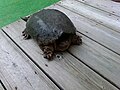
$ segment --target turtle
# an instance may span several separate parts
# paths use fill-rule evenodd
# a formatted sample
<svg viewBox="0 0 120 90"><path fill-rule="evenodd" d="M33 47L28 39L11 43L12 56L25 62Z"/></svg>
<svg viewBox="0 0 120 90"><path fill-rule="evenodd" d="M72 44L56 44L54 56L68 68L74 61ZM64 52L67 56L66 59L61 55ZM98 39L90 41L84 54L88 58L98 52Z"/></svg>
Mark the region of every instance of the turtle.
<svg viewBox="0 0 120 90"><path fill-rule="evenodd" d="M32 38L37 41L37 42L39 46L43 52L44 58L51 60L53 57L55 52L62 52L66 50L72 45L80 45L82 42L81 36L78 36L76 33L76 29L74 25L70 19L69 20L68 16L61 11L56 9L44 9L31 15L28 19L26 25L26 27L22 33L22 34L24 37L24 39L28 39Z"/></svg>

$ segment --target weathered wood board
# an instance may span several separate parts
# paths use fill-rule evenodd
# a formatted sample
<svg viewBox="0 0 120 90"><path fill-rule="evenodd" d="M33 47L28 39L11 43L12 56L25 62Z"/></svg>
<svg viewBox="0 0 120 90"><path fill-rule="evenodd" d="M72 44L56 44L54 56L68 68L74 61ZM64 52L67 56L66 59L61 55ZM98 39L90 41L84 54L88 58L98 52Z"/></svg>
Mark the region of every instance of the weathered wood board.
<svg viewBox="0 0 120 90"><path fill-rule="evenodd" d="M104 11L108 12L112 14L120 17L120 12L119 7L120 9L120 3L114 2L111 0L76 0L82 2L85 4L89 5L98 9L100 9Z"/></svg>
<svg viewBox="0 0 120 90"><path fill-rule="evenodd" d="M98 23L103 25L115 31L120 33L120 29L119 31L120 25L120 17L115 16L101 10L99 10L90 6L86 5L75 0L64 0L60 2L59 5L61 5L61 6L73 11L73 12L78 13L78 14L83 16Z"/></svg>
<svg viewBox="0 0 120 90"><path fill-rule="evenodd" d="M52 81L48 79L46 75L33 64L24 54L20 51L19 50L5 34L4 35L0 29L0 72L3 78L1 78L3 82L4 78L8 84L9 83L11 89L14 90L41 90L39 89L44 90L60 90L56 87L58 86L55 86ZM10 90L9 88L8 90Z"/></svg>

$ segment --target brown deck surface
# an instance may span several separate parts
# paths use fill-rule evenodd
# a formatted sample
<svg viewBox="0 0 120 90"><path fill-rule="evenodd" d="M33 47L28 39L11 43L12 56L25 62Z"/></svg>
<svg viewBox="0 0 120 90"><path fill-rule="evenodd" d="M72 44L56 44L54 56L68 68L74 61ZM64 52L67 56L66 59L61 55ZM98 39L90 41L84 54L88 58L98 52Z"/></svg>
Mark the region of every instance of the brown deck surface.
<svg viewBox="0 0 120 90"><path fill-rule="evenodd" d="M68 51L58 54L61 58L55 57L53 61L49 61L43 58L42 52L37 44L32 39L28 40L24 40L21 34L25 27L26 22L21 19L2 28L0 32L0 90L57 90L112 90L120 90L120 9L120 4L113 2L109 0L63 0L47 8L52 8L57 9L65 13L72 21L77 29L77 34L82 36L83 44L79 46L72 46Z"/></svg>

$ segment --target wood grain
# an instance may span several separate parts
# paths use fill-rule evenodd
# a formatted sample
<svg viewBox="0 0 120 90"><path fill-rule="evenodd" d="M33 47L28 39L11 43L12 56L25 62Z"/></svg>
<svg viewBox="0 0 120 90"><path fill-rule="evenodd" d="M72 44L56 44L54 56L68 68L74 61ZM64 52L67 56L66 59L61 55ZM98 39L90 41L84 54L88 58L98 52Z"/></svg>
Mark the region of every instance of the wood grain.
<svg viewBox="0 0 120 90"><path fill-rule="evenodd" d="M120 17L120 13L119 8L120 8L120 4L112 1L113 0L76 0L82 2L85 4L89 5L98 9L100 9L115 15Z"/></svg>
<svg viewBox="0 0 120 90"><path fill-rule="evenodd" d="M3 82L3 84L5 88L5 89L9 90L13 90L11 86L7 80L5 78L2 72L1 71L0 69L0 79L2 84Z"/></svg>

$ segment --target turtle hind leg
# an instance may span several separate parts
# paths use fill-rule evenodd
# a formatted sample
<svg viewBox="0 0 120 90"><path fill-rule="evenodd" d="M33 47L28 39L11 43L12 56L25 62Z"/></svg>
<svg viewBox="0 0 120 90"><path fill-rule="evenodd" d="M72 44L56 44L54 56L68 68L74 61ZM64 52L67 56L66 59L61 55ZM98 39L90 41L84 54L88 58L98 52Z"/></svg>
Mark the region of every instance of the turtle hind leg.
<svg viewBox="0 0 120 90"><path fill-rule="evenodd" d="M73 45L78 45L82 44L82 40L81 37L83 36L74 35L71 42Z"/></svg>
<svg viewBox="0 0 120 90"><path fill-rule="evenodd" d="M26 33L26 29L22 32L22 36L24 36L23 40L24 38L26 40L31 38L31 36L30 35Z"/></svg>
<svg viewBox="0 0 120 90"><path fill-rule="evenodd" d="M49 45L45 46L40 46L40 47L42 50L44 54L44 58L49 59L47 60L51 60L53 57L54 49L53 45Z"/></svg>

